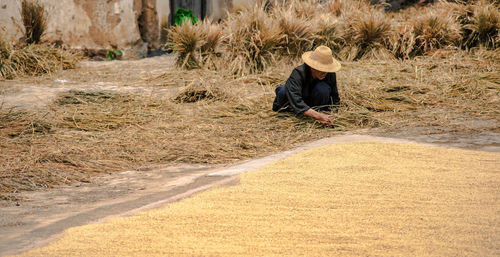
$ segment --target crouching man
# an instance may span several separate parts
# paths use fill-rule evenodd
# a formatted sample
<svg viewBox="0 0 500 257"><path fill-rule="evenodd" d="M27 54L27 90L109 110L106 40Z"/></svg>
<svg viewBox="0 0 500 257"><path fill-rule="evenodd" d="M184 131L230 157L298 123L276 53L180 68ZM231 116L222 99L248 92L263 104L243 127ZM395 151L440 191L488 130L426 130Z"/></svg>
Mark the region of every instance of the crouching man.
<svg viewBox="0 0 500 257"><path fill-rule="evenodd" d="M272 106L273 111L285 111L290 110L297 114L303 114L317 120L326 126L334 126L330 116L312 109L311 107L317 107L321 110L328 110L333 105L338 105L340 101L338 93L335 71L340 70L341 65L332 55L331 49L325 46L319 46L313 51L306 52L301 56L304 63L294 69L285 84L276 88L276 97Z"/></svg>

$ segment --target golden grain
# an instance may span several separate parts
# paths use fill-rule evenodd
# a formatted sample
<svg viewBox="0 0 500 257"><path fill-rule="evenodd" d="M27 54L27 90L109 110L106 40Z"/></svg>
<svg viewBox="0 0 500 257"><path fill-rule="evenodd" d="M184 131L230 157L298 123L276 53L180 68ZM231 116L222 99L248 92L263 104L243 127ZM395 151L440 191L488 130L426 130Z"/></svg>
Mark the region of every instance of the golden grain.
<svg viewBox="0 0 500 257"><path fill-rule="evenodd" d="M440 256L463 255L496 256L500 250L498 244L499 236L496 222L500 208L497 197L500 184L500 154L479 152L397 143L356 142L339 144L308 150L255 171L240 175L240 185L215 189L155 210L143 212L131 217L111 219L104 223L72 228L64 232L61 239L44 248L33 250L20 256L249 256L348 256L373 255L396 256Z"/></svg>

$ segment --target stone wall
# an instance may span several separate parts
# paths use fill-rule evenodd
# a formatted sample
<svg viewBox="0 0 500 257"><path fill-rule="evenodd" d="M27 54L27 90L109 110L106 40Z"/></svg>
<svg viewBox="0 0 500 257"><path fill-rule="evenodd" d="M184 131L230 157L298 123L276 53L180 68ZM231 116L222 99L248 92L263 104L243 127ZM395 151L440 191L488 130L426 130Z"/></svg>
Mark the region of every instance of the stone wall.
<svg viewBox="0 0 500 257"><path fill-rule="evenodd" d="M147 46L141 39L139 28L137 22L142 6L141 1L127 0L74 0L58 1L44 0L49 19L47 33L44 39L50 41L60 40L65 44L73 48L107 48L116 47L124 50L124 57L129 58L135 58L144 56Z"/></svg>

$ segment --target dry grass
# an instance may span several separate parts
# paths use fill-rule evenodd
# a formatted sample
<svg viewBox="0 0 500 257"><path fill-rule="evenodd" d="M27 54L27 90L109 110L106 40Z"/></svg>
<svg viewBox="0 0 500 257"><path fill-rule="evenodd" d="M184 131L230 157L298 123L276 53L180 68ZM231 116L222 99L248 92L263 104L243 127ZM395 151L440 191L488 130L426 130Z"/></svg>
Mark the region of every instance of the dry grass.
<svg viewBox="0 0 500 257"><path fill-rule="evenodd" d="M345 7L344 2L341 0L333 0L328 2L327 7L328 13L330 13L337 17L341 15L342 13L342 11Z"/></svg>
<svg viewBox="0 0 500 257"><path fill-rule="evenodd" d="M340 58L339 54L342 48L346 45L345 41L347 41L343 37L341 28L338 22L338 18L324 14L326 15L321 15L312 20L312 25L315 29L314 38L314 46L324 45L330 47L332 51L337 58Z"/></svg>
<svg viewBox="0 0 500 257"><path fill-rule="evenodd" d="M450 11L455 19L460 23L462 40L461 45L462 49L471 49L480 46L485 47L490 49L494 49L498 47L497 43L498 43L500 27L500 13L497 6L491 2L483 0L465 4L449 3L443 2L438 5L441 9L446 9Z"/></svg>
<svg viewBox="0 0 500 257"><path fill-rule="evenodd" d="M473 14L471 18L471 23L464 26L465 30L469 30L468 36L465 40L465 45L470 48L479 45L481 45L487 48L494 49L498 47L500 42L500 12L498 8L492 4L488 4L486 1L482 1L474 6L474 10Z"/></svg>
<svg viewBox="0 0 500 257"><path fill-rule="evenodd" d="M201 30L203 31L203 36L204 40L200 47L200 58L202 63L205 68L216 69L221 68L217 58L221 55L221 45L223 38L222 27L212 23L208 20L205 20L200 23Z"/></svg>
<svg viewBox="0 0 500 257"><path fill-rule="evenodd" d="M156 165L180 162L196 163L226 163L246 159L281 150L298 143L317 138L328 131L316 131L314 124L302 119L288 119L289 115L275 116L269 109L269 103L272 99L271 88L262 77L252 76L230 81L216 73L204 70L196 70L186 75L193 82L187 87L192 89L201 76L212 85L219 84L225 98L199 98L191 103L182 98L188 90L181 91L176 98L161 98L149 96L126 95L103 91L73 91L60 95L57 101L47 110L23 113L1 109L0 146L2 150L0 174L0 190L1 194L48 187L58 184L89 180L89 176L113 171L151 167ZM227 84L233 84L233 90L244 92L252 86L258 93L235 94ZM156 79L164 81L177 79L169 75ZM260 88L267 88L263 93Z"/></svg>
<svg viewBox="0 0 500 257"><path fill-rule="evenodd" d="M44 9L44 5L37 0L22 0L21 5L21 15L24 27L25 27L25 37L26 43L31 44L37 44L41 42L41 39L44 34L46 30L47 24L47 15Z"/></svg>
<svg viewBox="0 0 500 257"><path fill-rule="evenodd" d="M32 44L22 48L14 48L0 39L0 80L5 79L11 79L24 76L36 76L64 69L70 69L75 67L76 63L80 61L80 55L67 50L45 45Z"/></svg>
<svg viewBox="0 0 500 257"><path fill-rule="evenodd" d="M311 26L315 26L310 21L304 18L300 18L300 16L296 16L292 10L281 10L276 13L277 18L279 16L279 26L281 30L281 33L284 37L280 47L283 51L283 55L289 56L292 58L297 58L301 56L303 52L311 50L314 40L314 29L316 29Z"/></svg>
<svg viewBox="0 0 500 257"><path fill-rule="evenodd" d="M136 169L181 162L194 163L229 163L264 155L289 148L299 143L354 129L380 127L387 129L401 129L405 127L424 126L440 127L444 131L462 131L475 128L464 127L458 120L494 120L497 125L500 120L499 61L500 51L482 50L474 53L440 50L433 55L404 61L390 60L366 60L358 62L344 62L342 71L338 73L341 106L332 113L336 128L326 129L309 119L291 114L276 114L270 110L275 87L285 81L295 64L281 63L269 71L258 74L235 77L231 71L222 72L203 69L184 71L172 70L149 80L152 85L186 85L171 97L164 97L114 93L109 91L71 91L60 95L51 108L35 111L21 111L0 109L0 164L0 190L2 194L53 186L58 184L90 180L94 175L127 169ZM498 127L483 127L479 129L500 132Z"/></svg>
<svg viewBox="0 0 500 257"><path fill-rule="evenodd" d="M192 82L184 88L181 91L175 98L174 100L179 103L193 103L203 101L220 101L235 102L235 96L231 95L227 89L225 90L219 85L210 81L207 81L203 79L199 79Z"/></svg>
<svg viewBox="0 0 500 257"><path fill-rule="evenodd" d="M415 45L413 50L417 52L417 56L434 50L457 45L460 39L460 33L458 24L448 12L440 11L428 10L426 14L415 19L413 27L413 32L415 35Z"/></svg>
<svg viewBox="0 0 500 257"><path fill-rule="evenodd" d="M8 58L12 50L12 45L3 39L1 33L0 35L0 58L3 59Z"/></svg>
<svg viewBox="0 0 500 257"><path fill-rule="evenodd" d="M297 17L299 17L307 19L311 19L316 16L320 13L320 9L324 6L321 2L322 1L314 0L290 0L286 1L282 1L282 5L281 6L285 8L288 8L294 12Z"/></svg>
<svg viewBox="0 0 500 257"><path fill-rule="evenodd" d="M213 23L214 28L219 27L223 35L220 58L211 58L211 63L221 64L210 66L216 69L230 69L236 75L260 73L283 57L293 61L299 58L303 52L308 51L321 44L331 47L338 58L342 60L377 59L397 58L404 59L430 54L439 49L462 47L468 49L481 45L490 49L497 49L499 40L500 18L498 8L493 4L483 1L466 4L448 3L440 2L424 8L410 8L397 13L387 14L382 6L373 6L362 0L324 2L316 0L271 1L269 5L263 5L261 0L251 8L243 8L232 14L219 25ZM175 44L184 45L183 49L191 49L193 44L182 40L173 40ZM206 37L197 32L198 38L194 41L201 42ZM181 52L180 59L184 60L186 54ZM190 38L196 38L193 34Z"/></svg>
<svg viewBox="0 0 500 257"><path fill-rule="evenodd" d="M244 9L239 13L229 16L224 25L223 31L227 35L224 40L226 65L224 67L231 70L232 73L241 75L260 72L266 69L266 67L275 61L275 53L279 51L280 44L284 37L277 21L265 11L264 6L257 5L248 9Z"/></svg>
<svg viewBox="0 0 500 257"><path fill-rule="evenodd" d="M200 67L215 69L219 66L216 60L220 53L220 46L222 39L222 28L212 23L208 20L204 20L204 21L193 24L189 22L179 26L175 26L167 30L169 37L167 46L178 53L176 61L177 66L187 69L202 68Z"/></svg>
<svg viewBox="0 0 500 257"><path fill-rule="evenodd" d="M344 123L343 119L359 121L364 119L372 126L379 124L393 126L438 126L461 130L460 125L451 123L450 120L457 116L466 117L477 117L498 120L500 112L500 92L498 91L499 77L494 75L500 68L499 60L490 59L480 56L484 53L479 53L475 56L443 51L444 59L436 53L435 57L420 58L409 61L366 61L362 63L344 63L346 68L340 75L339 81L347 85L340 91L343 104L338 114L334 116L338 123ZM349 73L346 69L358 71L359 73ZM354 110L349 112L342 113L341 109ZM350 128L358 127L352 123L348 123ZM499 130L493 127L488 129Z"/></svg>
<svg viewBox="0 0 500 257"><path fill-rule="evenodd" d="M387 50L389 45L389 40L393 32L392 29L391 22L382 10L373 9L368 12L357 11L353 11L346 16L343 21L343 31L344 37L347 43L341 51L341 56L343 56L345 60L357 60L363 58L381 58L385 59L391 55Z"/></svg>
<svg viewBox="0 0 500 257"><path fill-rule="evenodd" d="M203 39L202 34L200 27L190 22L185 22L180 26L174 26L168 30L169 40L169 47L178 53L176 61L177 66L182 68L189 69L197 68L201 67L199 61L197 57L199 48Z"/></svg>
<svg viewBox="0 0 500 257"><path fill-rule="evenodd" d="M413 29L412 23L408 22L399 23L395 29L395 33L392 36L390 40L391 47L390 48L394 56L399 59L407 59L415 57L416 53L415 49L416 39Z"/></svg>

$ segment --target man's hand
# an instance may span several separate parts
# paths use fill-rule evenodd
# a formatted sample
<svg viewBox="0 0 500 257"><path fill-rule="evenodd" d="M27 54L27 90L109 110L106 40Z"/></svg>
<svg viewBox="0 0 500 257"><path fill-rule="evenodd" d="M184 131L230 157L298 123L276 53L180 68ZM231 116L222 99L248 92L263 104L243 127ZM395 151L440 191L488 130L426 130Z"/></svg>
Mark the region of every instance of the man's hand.
<svg viewBox="0 0 500 257"><path fill-rule="evenodd" d="M334 124L330 117L331 117L331 115L327 115L316 111L311 108L304 112L305 115L313 118L317 120L323 125L329 127L333 127L334 125Z"/></svg>

